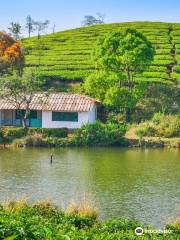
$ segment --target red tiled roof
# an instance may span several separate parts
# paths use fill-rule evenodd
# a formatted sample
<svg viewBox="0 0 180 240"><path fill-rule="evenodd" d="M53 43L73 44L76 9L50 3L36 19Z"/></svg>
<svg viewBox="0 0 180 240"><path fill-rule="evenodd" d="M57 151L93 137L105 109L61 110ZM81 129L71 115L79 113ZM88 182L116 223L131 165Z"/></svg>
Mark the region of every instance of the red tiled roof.
<svg viewBox="0 0 180 240"><path fill-rule="evenodd" d="M32 101L30 105L30 109L32 110L53 111L58 111L77 112L86 112L90 111L94 104L98 102L98 101L92 98L85 96L77 94L68 93L64 93L60 92L62 93L52 93L48 94L42 93L36 93L34 96ZM2 99L0 99L0 110L12 110L16 109L16 107L13 101ZM20 109L25 109L24 104L21 104Z"/></svg>

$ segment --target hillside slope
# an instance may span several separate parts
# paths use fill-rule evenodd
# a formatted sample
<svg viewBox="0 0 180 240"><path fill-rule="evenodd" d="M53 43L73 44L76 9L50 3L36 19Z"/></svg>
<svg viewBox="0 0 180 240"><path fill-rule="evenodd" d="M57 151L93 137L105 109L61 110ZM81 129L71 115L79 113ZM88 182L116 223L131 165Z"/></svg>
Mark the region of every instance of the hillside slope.
<svg viewBox="0 0 180 240"><path fill-rule="evenodd" d="M149 70L141 75L136 77L136 79L144 81L164 82L169 83L171 82L176 83L180 80L180 23L173 23L139 22L134 22L130 23L120 23L99 25L70 30L42 36L38 42L36 37L22 40L25 49L26 59L26 65L28 68L40 66L41 75L51 82L57 80L63 80L66 82L73 81L80 82L89 74L94 71L94 66L91 57L91 53L96 43L97 38L101 35L104 35L110 32L120 30L126 27L134 28L146 35L148 39L152 42L156 50L155 58Z"/></svg>

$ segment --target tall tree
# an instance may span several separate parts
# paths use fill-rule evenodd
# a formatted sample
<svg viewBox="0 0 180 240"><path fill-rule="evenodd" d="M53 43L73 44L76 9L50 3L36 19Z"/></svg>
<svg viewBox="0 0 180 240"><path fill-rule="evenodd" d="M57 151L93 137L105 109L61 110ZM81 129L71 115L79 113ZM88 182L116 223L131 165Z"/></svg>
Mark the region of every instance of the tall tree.
<svg viewBox="0 0 180 240"><path fill-rule="evenodd" d="M29 116L30 112L30 106L32 102L34 96L40 88L42 84L43 83L39 80L38 73L35 71L27 71L29 72L25 72L22 76L19 76L15 74L13 76L7 77L1 77L0 80L0 97L12 103L16 109L24 109L25 111L24 115L22 116L21 116L23 121L23 125L26 129L28 127L27 120ZM41 102L41 99L38 100Z"/></svg>
<svg viewBox="0 0 180 240"><path fill-rule="evenodd" d="M148 68L153 59L154 55L154 49L151 43L143 34L139 32L134 29L126 29L121 32L114 32L105 37L99 39L97 46L94 52L94 59L96 63L97 68L99 68L116 73L121 75L124 74L124 79L119 79L125 82L120 82L120 86L122 84L131 88L133 87L134 76L141 73Z"/></svg>
<svg viewBox="0 0 180 240"><path fill-rule="evenodd" d="M31 37L31 33L33 33L35 29L34 22L34 21L30 15L29 14L26 18L26 27L28 31L28 33L29 39Z"/></svg>
<svg viewBox="0 0 180 240"><path fill-rule="evenodd" d="M16 71L21 75L23 70L24 64L24 56L23 51L21 45L21 43L14 40L10 35L3 32L0 32L0 76L9 73L14 70L18 70Z"/></svg>
<svg viewBox="0 0 180 240"><path fill-rule="evenodd" d="M88 77L85 83L85 87L86 91L92 94L93 92L99 95L100 90L103 101L106 105L115 107L120 109L126 113L126 120L129 121L130 117L131 111L143 94L145 89L145 85L141 83L135 83L134 80L135 75L142 73L146 69L147 69L153 59L154 53L154 49L152 45L144 35L137 31L133 29L127 29L121 32L114 32L98 40L97 46L93 54L97 70L101 72L102 70L107 74L98 76L97 72L95 77ZM101 87L105 78L108 80L106 89L108 91L102 93ZM108 77L112 74L115 76L115 80ZM95 84L97 89L93 89Z"/></svg>
<svg viewBox="0 0 180 240"><path fill-rule="evenodd" d="M34 25L37 31L38 39L39 39L42 33L42 32L46 30L50 22L49 20L45 20L44 22L40 21L38 21L34 22Z"/></svg>
<svg viewBox="0 0 180 240"><path fill-rule="evenodd" d="M22 27L19 23L15 22L11 22L10 25L10 27L8 28L10 32L13 36L15 40L16 40L20 39L21 29Z"/></svg>

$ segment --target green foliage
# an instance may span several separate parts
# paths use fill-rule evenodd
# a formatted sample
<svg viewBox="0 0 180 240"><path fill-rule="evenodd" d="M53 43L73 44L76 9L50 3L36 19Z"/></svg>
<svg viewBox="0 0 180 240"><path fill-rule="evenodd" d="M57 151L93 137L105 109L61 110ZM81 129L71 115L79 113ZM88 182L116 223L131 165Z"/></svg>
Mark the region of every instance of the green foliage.
<svg viewBox="0 0 180 240"><path fill-rule="evenodd" d="M171 59L171 50L173 45L169 43L169 28L173 28L172 40L179 43L178 33L180 24L175 25L170 23L148 22L134 22L130 23L124 23L106 24L70 30L42 36L41 37L44 47L41 51L41 56L40 67L39 64L39 59L37 45L38 37L34 37L22 40L25 49L26 61L26 67L29 68L39 66L41 76L52 84L58 80L64 80L65 82L72 81L82 81L91 73L95 71L93 63L90 56L96 42L99 37L103 37L109 33L117 31L122 31L126 28L133 28L144 34L151 43L152 43L156 50L155 58L161 59L161 60L156 60L152 65L154 74L153 78L155 82L159 81L163 83L167 81L174 81L167 74L166 79L158 77L158 73L160 68L163 73L166 74L167 67L172 60L163 60L164 59ZM180 44L176 44L176 51L178 56L180 53L179 48ZM151 81L151 78L144 77L142 81ZM160 55L164 56L161 58Z"/></svg>
<svg viewBox="0 0 180 240"><path fill-rule="evenodd" d="M105 72L99 72L95 77L95 73L87 79L84 85L85 91L89 94L101 100L104 104L121 112L126 112L126 120L129 121L130 117L131 111L135 106L144 93L145 88L145 84L141 83L134 85L134 76L138 73L142 73L146 69L153 59L154 54L154 50L151 43L148 40L143 34L135 30L131 29L126 29L123 31L113 32L105 37L98 40L97 46L94 52L94 59L97 66L95 66Z"/></svg>
<svg viewBox="0 0 180 240"><path fill-rule="evenodd" d="M121 75L124 74L123 76L119 76L120 80L126 80L129 82L133 81L133 77L135 73L140 73L144 71L148 66L152 62L154 54L154 50L150 41L141 33L133 29L128 28L123 31L113 32L105 37L98 40L97 46L94 52L94 59L97 67L105 69L107 71L111 71Z"/></svg>
<svg viewBox="0 0 180 240"><path fill-rule="evenodd" d="M63 138L67 137L68 133L68 129L66 128L52 128L54 129L48 128L31 128L28 130L28 134L31 135L32 135L36 133L42 134L43 137L50 137Z"/></svg>
<svg viewBox="0 0 180 240"><path fill-rule="evenodd" d="M47 142L45 140L42 136L43 135L35 134L33 135L28 135L23 138L19 139L20 140L15 139L14 143L13 141L13 146L20 147L26 146L27 147L43 147L47 146Z"/></svg>
<svg viewBox="0 0 180 240"><path fill-rule="evenodd" d="M17 128L7 127L2 127L4 128L0 128L0 143L6 144L7 143L13 143L14 146L35 146L33 147L47 146L62 145L62 141L58 139L65 138L66 138L68 134L68 130L67 128L53 129L33 128L26 129L26 128L21 127ZM52 142L52 138L56 140L53 140L54 144Z"/></svg>
<svg viewBox="0 0 180 240"><path fill-rule="evenodd" d="M66 128L60 129L30 129L26 130L25 128L20 128L16 130L16 128L9 129L7 128L3 128L3 131L8 133L9 138L7 138L7 133L1 136L0 134L1 143L8 143L3 139L8 139L12 140L7 142L10 143L13 141L13 145L17 147L27 146L28 147L54 147L77 146L82 146L97 145L101 146L108 145L121 145L123 142L122 138L126 130L126 126L122 123L123 124L109 123L105 124L98 122L97 123L84 125L81 129L77 129L74 133L71 138L68 138L67 135L68 132ZM0 133L1 134L1 130Z"/></svg>
<svg viewBox="0 0 180 240"><path fill-rule="evenodd" d="M139 236L135 235L134 231L136 227L149 228L137 221L131 220L119 219L109 220L104 222L89 216L80 216L78 213L74 214L68 214L55 206L47 202L40 202L29 206L26 202L18 202L12 201L0 208L0 239L17 240L37 240L41 239L54 240L80 240L84 239L91 240L108 240L139 239ZM167 235L159 234L154 235L150 234L143 234L143 239L146 240L154 239L161 240L169 240L178 239L179 228L177 224L172 223L167 225L166 229L172 230L172 233Z"/></svg>
<svg viewBox="0 0 180 240"><path fill-rule="evenodd" d="M134 108L137 103L142 97L145 92L146 87L146 83L141 83L137 84L131 89L130 89L126 87L119 87L119 80L117 74L110 74L106 72L97 72L97 73L90 75L86 80L83 86L85 93L95 98L100 100L104 105L113 109L117 111L123 112L127 109L129 108L130 109Z"/></svg>
<svg viewBox="0 0 180 240"><path fill-rule="evenodd" d="M115 107L115 109L118 109L122 111L126 109L132 109L142 97L145 90L144 84L138 84L140 85L136 85L133 89L131 89L124 87L119 88L115 87L110 88L109 91L107 91L105 100L104 101L105 105Z"/></svg>
<svg viewBox="0 0 180 240"><path fill-rule="evenodd" d="M126 131L126 127L124 124L120 124L110 123L105 124L98 122L97 122L93 124L88 124L84 125L81 129L77 129L75 132L73 140L72 140L74 145L79 146L97 146L116 145L121 145L123 141L122 139Z"/></svg>
<svg viewBox="0 0 180 240"><path fill-rule="evenodd" d="M137 122L137 123L151 119L155 113L160 112L166 114L166 115L171 114L179 114L180 104L180 89L172 86L170 86L159 84L155 83L157 84L153 84L149 85L143 97L138 102L136 106L133 110L132 116L131 117L133 122Z"/></svg>
<svg viewBox="0 0 180 240"><path fill-rule="evenodd" d="M155 114L151 121L147 122L141 124L139 129L137 131L137 135L148 136L167 137L180 137L180 120L179 116L167 115L165 115L158 113L156 114Z"/></svg>
<svg viewBox="0 0 180 240"><path fill-rule="evenodd" d="M98 99L103 103L105 100L107 92L113 86L118 84L118 79L116 75L114 74L108 74L105 72L96 72L88 76L83 86L84 89L87 94L93 97Z"/></svg>
<svg viewBox="0 0 180 240"><path fill-rule="evenodd" d="M25 136L27 134L27 130L24 128L0 128L0 138L1 143L12 143L13 140L17 138L21 138Z"/></svg>

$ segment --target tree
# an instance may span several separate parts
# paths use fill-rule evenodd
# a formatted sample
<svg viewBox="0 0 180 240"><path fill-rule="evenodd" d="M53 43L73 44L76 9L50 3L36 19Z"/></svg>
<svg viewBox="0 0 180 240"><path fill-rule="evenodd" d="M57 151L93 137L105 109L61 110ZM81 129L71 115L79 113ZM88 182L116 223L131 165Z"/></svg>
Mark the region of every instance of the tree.
<svg viewBox="0 0 180 240"><path fill-rule="evenodd" d="M103 71L99 71L101 72L95 72L95 73L88 76L83 86L86 93L87 94L95 98L99 99L102 103L103 104L109 108L114 111L123 113L126 109L132 109L137 103L141 98L144 93L146 88L144 83L139 83L135 85L131 91L130 91L128 87L124 86L119 87L119 80L120 74L110 73Z"/></svg>
<svg viewBox="0 0 180 240"><path fill-rule="evenodd" d="M40 21L38 21L34 22L35 29L37 30L38 40L40 37L42 32L47 29L48 26L50 22L49 20L45 20L44 22Z"/></svg>
<svg viewBox="0 0 180 240"><path fill-rule="evenodd" d="M83 23L82 21L83 26L89 26L99 24L103 24L104 22L104 16L102 14L98 13L97 12L97 17L90 15L84 16L84 18Z"/></svg>
<svg viewBox="0 0 180 240"><path fill-rule="evenodd" d="M129 87L131 89L133 86L134 80L134 76L141 73L148 68L153 59L154 55L154 49L150 41L141 33L133 29L127 29L121 32L114 32L103 38L100 38L97 44L97 46L94 52L94 58L97 67L105 70L113 72L117 74L124 75L124 76L120 81L120 85L122 84Z"/></svg>
<svg viewBox="0 0 180 240"><path fill-rule="evenodd" d="M23 125L26 129L28 127L27 122L30 112L30 106L32 102L34 96L40 88L42 86L42 82L39 80L39 76L37 72L36 71L32 72L30 71L26 71L22 76L18 76L17 74L12 75L14 76L6 77L1 77L0 80L0 97L3 99L7 100L13 104L16 110L17 109L24 109L25 113L22 117ZM38 100L41 101L41 99Z"/></svg>
<svg viewBox="0 0 180 240"><path fill-rule="evenodd" d="M36 42L37 53L38 61L38 66L40 66L41 60L42 55L43 57L43 52L45 51L43 51L46 47L45 43L42 38L38 38L38 40Z"/></svg>
<svg viewBox="0 0 180 240"><path fill-rule="evenodd" d="M101 98L102 96L102 87L107 90L104 92L103 99L101 99L105 105L112 106L121 111L125 111L126 115L126 120L129 121L131 111L138 101L142 96L145 91L145 84L140 82L136 83L134 82L134 78L136 74L140 74L146 69L147 69L153 59L154 54L154 50L151 43L147 39L145 36L135 30L131 29L127 29L121 32L114 32L105 37L99 39L97 45L96 49L94 51L93 55L96 65L97 70L101 72L105 72L105 75L98 75L97 73L92 77L88 77L86 81L84 86L87 93L91 92L93 91L97 95L93 97L99 97L101 90ZM109 78L113 74L114 78ZM106 83L106 88L104 85L104 80ZM93 87L96 86L96 89Z"/></svg>
<svg viewBox="0 0 180 240"><path fill-rule="evenodd" d="M99 12L95 15L97 15L98 24L103 24L104 22L105 15Z"/></svg>
<svg viewBox="0 0 180 240"><path fill-rule="evenodd" d="M13 36L15 40L16 40L20 39L21 29L22 28L20 24L16 22L11 22L10 25L10 27L8 28L10 32Z"/></svg>
<svg viewBox="0 0 180 240"><path fill-rule="evenodd" d="M31 33L34 32L35 28L34 24L34 20L32 19L30 15L29 14L26 18L26 27L28 31L28 35L30 39L31 35Z"/></svg>
<svg viewBox="0 0 180 240"><path fill-rule="evenodd" d="M3 32L0 32L0 76L1 76L10 72L10 71L17 70L20 76L21 75L23 70L24 64L24 56L22 48L20 42L14 40L10 35Z"/></svg>

